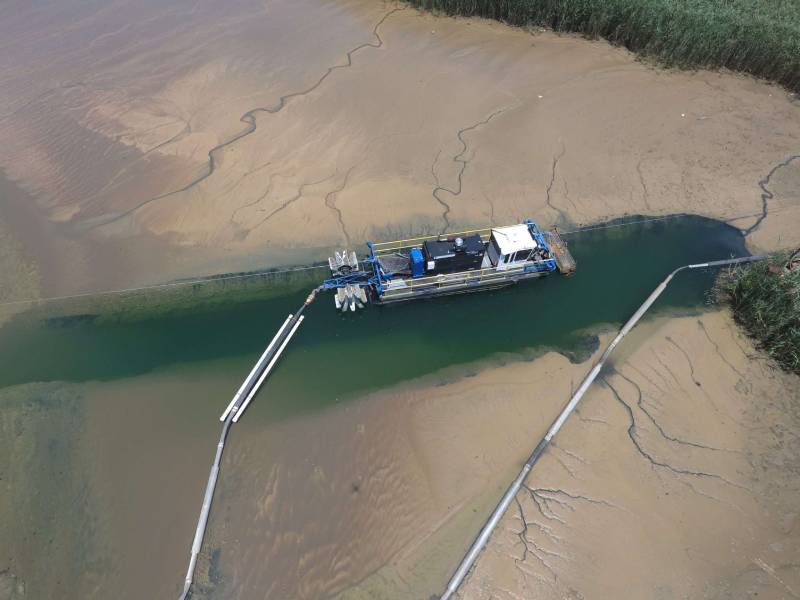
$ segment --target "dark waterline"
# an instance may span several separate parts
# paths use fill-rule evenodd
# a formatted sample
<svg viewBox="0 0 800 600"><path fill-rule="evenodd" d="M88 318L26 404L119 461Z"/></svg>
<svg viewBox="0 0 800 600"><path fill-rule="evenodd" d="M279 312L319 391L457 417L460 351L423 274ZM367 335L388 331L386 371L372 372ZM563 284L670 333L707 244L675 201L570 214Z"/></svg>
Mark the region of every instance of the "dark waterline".
<svg viewBox="0 0 800 600"><path fill-rule="evenodd" d="M325 405L349 395L377 388L497 354L541 347L571 350L585 341L582 332L600 324L619 324L633 312L651 290L672 268L689 263L747 254L740 231L722 223L701 217L683 216L672 219L583 232L567 236L580 268L570 279L556 275L499 291L413 302L387 307L371 307L358 313L341 315L334 309L331 296L323 294L307 313L306 321L288 349L269 386L270 402L260 404L258 414L278 416ZM87 315L55 319L16 318L0 329L0 387L34 381L68 381L109 380L141 374L171 364L234 357L232 380L244 378L250 365L288 313L296 309L306 295L306 290L277 295L273 289L271 299L237 302L233 299L222 306L155 316L130 322ZM680 308L702 305L716 272L693 272L679 276L656 308ZM220 397L221 409L229 399Z"/></svg>

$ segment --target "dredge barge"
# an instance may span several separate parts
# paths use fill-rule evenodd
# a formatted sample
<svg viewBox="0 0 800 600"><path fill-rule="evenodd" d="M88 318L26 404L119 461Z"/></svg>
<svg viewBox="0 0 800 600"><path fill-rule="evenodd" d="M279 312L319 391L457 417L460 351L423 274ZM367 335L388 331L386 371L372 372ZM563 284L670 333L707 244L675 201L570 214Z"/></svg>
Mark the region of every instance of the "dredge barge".
<svg viewBox="0 0 800 600"><path fill-rule="evenodd" d="M413 299L493 289L514 284L522 280L541 277L557 271L570 276L576 269L576 263L557 230L543 231L532 221L526 220L522 224L380 243L366 243L370 253L359 262L355 252L344 250L329 258L332 277L323 282L323 289L335 290L335 304L338 309L354 311L370 302L385 304Z"/></svg>

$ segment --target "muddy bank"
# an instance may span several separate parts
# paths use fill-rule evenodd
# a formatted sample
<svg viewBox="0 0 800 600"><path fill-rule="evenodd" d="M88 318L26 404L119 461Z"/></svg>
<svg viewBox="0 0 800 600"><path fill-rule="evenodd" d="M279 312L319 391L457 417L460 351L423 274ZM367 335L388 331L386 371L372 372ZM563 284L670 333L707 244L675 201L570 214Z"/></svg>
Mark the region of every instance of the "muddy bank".
<svg viewBox="0 0 800 600"><path fill-rule="evenodd" d="M97 515L91 502L92 496L89 490L84 440L85 416L80 394L75 388L58 384L35 384L0 390L0 501L0 537L4 540L0 552L0 598L7 600L58 597L89 597L97 573L104 565L103 555L96 551ZM76 579L76 573L83 573L83 577Z"/></svg>
<svg viewBox="0 0 800 600"><path fill-rule="evenodd" d="M426 598L437 591L460 547L467 542L527 447L527 441L540 434L585 366L574 364L559 354L551 353L522 363L512 356L450 372L446 384L439 375L278 424L265 423L257 411L240 422L226 449L220 492L206 547L214 558L217 578L207 595L243 598L318 598L339 597ZM546 388L531 386L532 380L554 382Z"/></svg>
<svg viewBox="0 0 800 600"><path fill-rule="evenodd" d="M512 356L435 375L414 384L279 421L270 420L266 396L238 425L228 444L197 586L198 597L285 598L322 598L348 590L354 597L373 589L380 594L432 593L500 488L525 440L539 432L582 368L551 352L540 359L520 363ZM0 565L25 586L26 597L105 598L178 597L203 486L221 409L249 362L235 359L175 366L137 377L81 384L55 383L9 387L1 390L4 455L2 482L8 486L0 512L0 530L9 543ZM562 381L557 394L536 393L537 404L527 402L528 376ZM500 438L483 425L488 418L512 429L510 438ZM475 443L475 452L463 454L463 443Z"/></svg>
<svg viewBox="0 0 800 600"><path fill-rule="evenodd" d="M218 408L214 402L236 384L229 363L208 363L203 370L177 368L120 383L68 384L60 382L9 387L0 390L0 442L3 452L0 461L0 534L3 540L0 556L0 593L6 577L15 585L11 600L47 598L176 598L188 553L186 531L193 527L207 465L196 457L205 457L209 441L217 431Z"/></svg>
<svg viewBox="0 0 800 600"><path fill-rule="evenodd" d="M329 246L532 217L544 225L591 222L625 214L701 213L725 219L746 232L751 249L797 243L800 120L796 103L780 89L728 74L660 72L603 43L512 30L494 23L438 18L373 2L280 1L272 3L131 3L120 0L102 12L67 2L43 10L14 3L1 9L0 30L9 53L0 66L0 164L21 202L3 204L11 268L3 267L3 293L33 271L32 284L47 294L124 286L191 275L308 261ZM531 524L527 547L513 534L523 523L507 522L513 550L497 547L497 568L483 562L470 583L488 596L512 584L530 590L617 597L632 589L657 597L760 586L767 595L772 578L797 590L790 556L797 546L787 494L796 490L795 404L785 401L798 384L738 355L726 335L753 353L721 317L678 320L664 330L691 358L658 335L629 359L644 377L619 360L608 389L598 390L573 428L585 427L574 447L558 442L548 458L553 479L522 504L527 520L570 542L569 555ZM206 549L201 594L244 598L425 597L438 591L485 514L586 368L551 353L536 361L485 365L455 382L423 381L278 423L249 413L231 441ZM249 365L239 360L80 386L81 401L57 403L21 437L29 447L12 446L8 456L22 456L4 515L32 506L31 520L1 524L14 544L0 566L0 585L32 597L170 597L178 593L217 426L216 416ZM640 572L624 586L607 574L621 571L633 538ZM339 359L348 370L347 336L313 356ZM77 512L65 514L38 503L62 493ZM40 525L51 531L56 545L24 545ZM50 461L50 440L64 438L76 444ZM585 477L585 489L557 479L559 469ZM88 411L76 421L62 412L73 404ZM597 501L574 499L546 489L559 489ZM615 483L612 490L595 481L594 472ZM585 517L580 506L612 515ZM663 575L675 555L680 567ZM7 415L21 414L11 398ZM21 285L12 297L35 292ZM300 400L285 393L283 406Z"/></svg>
<svg viewBox="0 0 800 600"><path fill-rule="evenodd" d="M662 71L636 62L631 54L603 43L545 33L531 34L486 21L433 17L407 7L368 2L280 1L265 10L242 1L222 14L208 2L139 8L128 26L113 27L116 16L134 9L120 0L118 10L91 14L54 39L69 49L33 84L22 67L37 54L22 40L0 74L6 82L0 131L9 142L0 150L0 169L34 197L39 217L84 248L104 266L77 278L61 277L54 288L109 287L124 259L126 279L136 283L213 270L241 270L323 256L330 246L531 217L542 223L587 222L628 214L698 213L728 220L748 232L751 249L796 244L797 200L783 182L797 176L797 160L773 170L797 152L800 118L795 102L780 88L726 73ZM55 32L63 8L50 19L8 20L10 40ZM119 52L99 52L109 43ZM148 44L136 43L146 31Z"/></svg>
<svg viewBox="0 0 800 600"><path fill-rule="evenodd" d="M794 500L800 487L798 379L772 370L722 312L648 322L621 349L614 366L542 460L464 590L465 597L627 597L657 598L705 595L712 598L741 597L756 590L763 597L779 597L800 583L795 557L799 547ZM208 547L215 574L207 596L325 598L427 598L440 591L461 555L506 485L587 369L553 353L528 362L482 365L451 383L423 381L275 427L245 421L231 443ZM252 456L271 456L263 465Z"/></svg>
<svg viewBox="0 0 800 600"><path fill-rule="evenodd" d="M800 588L798 515L796 501L800 485L800 383L796 377L777 371L757 354L725 313L710 313L698 318L685 318L646 324L623 346L603 384L589 391L577 419L570 419L556 440L557 448L541 459L462 591L462 597L475 599L628 597L793 598Z"/></svg>
<svg viewBox="0 0 800 600"><path fill-rule="evenodd" d="M646 322L623 346L614 366L540 462L520 503L528 524L525 538L517 511L511 510L464 591L471 597L622 596L632 589L643 598L694 596L739 597L753 589L763 597L781 597L782 584L796 589L797 516L793 501L798 491L798 381L770 369L723 312ZM555 353L503 357L461 367L297 417L271 420L267 396L240 422L228 445L199 576L198 598L427 598L441 590L454 565L512 476L588 368ZM3 389L3 456L15 458L3 464L4 504L0 526L8 544L0 566L28 597L107 598L169 597L178 593L218 422L220 400L234 390L247 360L223 360L174 367L142 376L99 383L30 385Z"/></svg>

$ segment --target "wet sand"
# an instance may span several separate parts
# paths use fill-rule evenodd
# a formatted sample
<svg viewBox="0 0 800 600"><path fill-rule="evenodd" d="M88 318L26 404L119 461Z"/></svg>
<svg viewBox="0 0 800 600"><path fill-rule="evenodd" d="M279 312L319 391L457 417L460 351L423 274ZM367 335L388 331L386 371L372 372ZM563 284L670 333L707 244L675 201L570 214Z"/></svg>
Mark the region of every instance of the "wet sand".
<svg viewBox="0 0 800 600"><path fill-rule="evenodd" d="M521 363L518 355L449 370L409 384L280 421L269 418L268 396L262 395L237 426L226 447L218 491L198 575L197 597L276 598L325 598L339 594L356 599L370 593L394 598L433 594L498 493L530 439L540 434L584 367L551 353ZM11 541L0 555L0 572L7 570L27 589L24 598L170 598L179 594L192 533L219 424L220 398L229 397L248 361L241 358L173 367L136 377L83 384L27 384L0 391L4 456L15 458L1 466L10 506L0 507L0 535ZM530 378L561 381L558 387L530 392ZM484 426L488 419L510 432L502 437Z"/></svg>
<svg viewBox="0 0 800 600"><path fill-rule="evenodd" d="M220 550L221 593L236 598L328 598L340 593L347 597L426 597L436 591L460 545L466 542L512 468L526 441L541 433L582 368L553 353L531 363L474 365L466 376L462 369L449 375L453 382L445 383L441 374L410 386L406 385L273 427L259 421L257 409L242 421L226 455L227 476L221 485L221 509L213 524L208 548ZM547 391L531 389L529 378L561 382ZM484 427L488 418L499 428L508 428L508 435L496 436L496 429ZM268 461L253 461L256 456L270 456Z"/></svg>
<svg viewBox="0 0 800 600"><path fill-rule="evenodd" d="M797 516L800 381L774 370L738 331L724 311L647 322L622 346L604 385L595 387L539 464L463 590L466 598L587 597L708 598L784 597L799 586ZM574 364L558 353L532 357L513 355L450 370L324 409L274 423L262 396L230 438L198 577L198 598L428 598L439 591L498 497L590 365ZM26 593L11 598L173 597L178 593L218 422L219 398L227 396L245 364L240 359L180 366L134 378L86 384L32 384L3 390L2 454L15 460L3 464L2 536L11 541L0 557L4 577Z"/></svg>
<svg viewBox="0 0 800 600"><path fill-rule="evenodd" d="M781 597L800 585L796 499L800 461L800 381L776 371L759 356L723 311L646 323L623 347L603 385L594 389L543 459L501 527L464 590L464 598L708 597L712 598ZM238 598L427 598L441 591L458 558L514 474L588 368L551 353L530 362L482 365L448 383L431 380L376 394L361 401L273 427L250 415L230 444L218 513L208 543L218 578L215 593ZM528 526L520 539L520 508ZM262 465L251 458L270 456Z"/></svg>
<svg viewBox="0 0 800 600"><path fill-rule="evenodd" d="M556 449L545 454L501 524L461 594L472 599L552 598L795 598L800 592L800 532L796 499L800 488L800 382L797 377L779 372L756 352L723 312L650 323L635 332L636 341L627 342L603 382L588 393L577 418L570 419L556 440Z"/></svg>
<svg viewBox="0 0 800 600"><path fill-rule="evenodd" d="M531 217L544 225L582 223L633 213L659 215L684 211L728 219L747 233L751 250L798 244L798 197L800 118L795 100L777 87L726 73L662 71L636 61L624 50L568 36L523 32L485 21L438 18L379 2L282 1L271 3L115 3L98 12L66 1L46 8L13 3L0 9L0 123L3 215L1 297L62 293L154 282L191 274L249 269L325 256L324 247ZM773 371L720 312L651 325L564 430L534 476L464 590L469 598L588 597L793 597L799 590L797 524L798 380ZM249 598L424 598L438 592L485 515L587 367L548 353L535 361L470 366L474 373L441 375L278 424L260 421L254 409L230 441L200 576L199 596ZM0 513L25 519L0 519L6 540L0 560L0 592L17 597L173 597L179 590L217 426L218 401L236 387L238 372L203 364L195 368L82 386L3 390L3 444L9 443ZM62 450L48 441L66 437L76 441ZM57 410L38 414L39 399Z"/></svg>
<svg viewBox="0 0 800 600"><path fill-rule="evenodd" d="M486 21L433 17L399 5L360 1L277 1L266 8L243 0L223 11L212 3L174 3L135 10L126 2L75 19L73 27L59 31L58 10L8 7L14 16L1 26L10 54L0 73L3 83L0 170L32 195L41 219L54 225L54 235L73 239L97 263L85 277L62 277L52 291L107 287L121 282L140 283L223 268L237 270L286 262L288 248L305 258L324 256L327 247L425 232L533 218L544 224L586 223L627 214L697 213L731 220L749 234L751 248L770 248L799 242L797 200L766 180L768 218L762 219L762 182L778 164L797 153L800 119L796 102L782 89L729 73L663 71L636 61L630 53L607 44L543 32L529 33ZM42 67L35 40L45 36L62 55ZM774 180L796 176L800 166L796 160L772 173ZM33 63L41 70L34 82L25 67Z"/></svg>
<svg viewBox="0 0 800 600"><path fill-rule="evenodd" d="M218 435L218 399L235 386L242 360L204 363L201 369L181 366L135 378L84 384L47 383L17 386L0 390L0 445L4 459L0 464L3 492L0 496L0 573L8 572L23 591L10 599L161 598L177 597L187 560L189 533L194 528L208 466L209 440Z"/></svg>
<svg viewBox="0 0 800 600"><path fill-rule="evenodd" d="M84 589L77 577L91 561L91 548L93 541L92 514L87 510L87 499L85 463L76 459L75 447L84 427L80 398L73 389L56 384L34 384L0 391L0 540L0 598L7 600L59 597L68 589Z"/></svg>

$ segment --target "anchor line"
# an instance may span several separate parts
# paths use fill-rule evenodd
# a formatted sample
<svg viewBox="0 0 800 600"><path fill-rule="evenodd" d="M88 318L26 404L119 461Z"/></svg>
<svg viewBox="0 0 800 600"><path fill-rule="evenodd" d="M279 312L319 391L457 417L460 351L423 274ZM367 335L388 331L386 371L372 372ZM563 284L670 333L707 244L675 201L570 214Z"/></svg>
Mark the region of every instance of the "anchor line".
<svg viewBox="0 0 800 600"><path fill-rule="evenodd" d="M74 299L148 291L220 281L243 279L296 272L300 272L328 268L328 264L322 263L283 269L259 271L226 275L210 276L142 286L117 289L81 292L76 294L14 300L0 303L0 307L51 302ZM676 214L621 222L587 226L565 231L559 231L559 235L566 236L589 231L623 227L690 216L686 214ZM748 213L726 217L724 222L728 222L749 217L756 217L761 215ZM782 208L770 210L770 214L792 210L797 210L797 206L790 206Z"/></svg>

